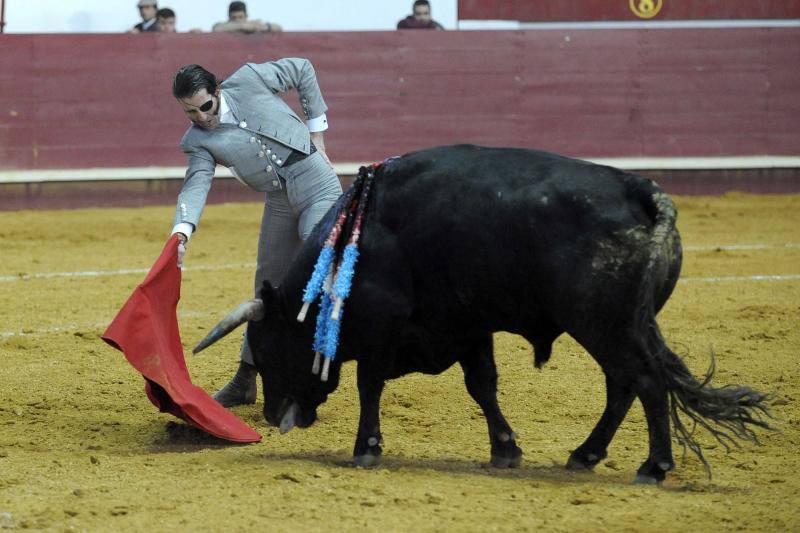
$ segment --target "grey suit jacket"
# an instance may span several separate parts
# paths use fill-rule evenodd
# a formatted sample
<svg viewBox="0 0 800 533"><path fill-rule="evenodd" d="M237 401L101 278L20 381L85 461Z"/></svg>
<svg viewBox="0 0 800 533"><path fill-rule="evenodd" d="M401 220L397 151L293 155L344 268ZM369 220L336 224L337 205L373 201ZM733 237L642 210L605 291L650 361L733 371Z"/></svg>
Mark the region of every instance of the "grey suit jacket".
<svg viewBox="0 0 800 533"><path fill-rule="evenodd" d="M181 141L181 148L188 156L188 165L183 186L179 194L174 224L185 222L198 226L217 163L229 167L237 179L259 191L273 191L281 187L279 178L283 173L282 166L293 149L308 154L311 148L310 133L304 121L300 119L278 94L293 89L297 90L306 119L316 118L327 111L312 64L305 58L286 58L261 64L247 63L220 85L225 99L239 124L219 124L215 130L205 130L195 125L190 126Z"/></svg>

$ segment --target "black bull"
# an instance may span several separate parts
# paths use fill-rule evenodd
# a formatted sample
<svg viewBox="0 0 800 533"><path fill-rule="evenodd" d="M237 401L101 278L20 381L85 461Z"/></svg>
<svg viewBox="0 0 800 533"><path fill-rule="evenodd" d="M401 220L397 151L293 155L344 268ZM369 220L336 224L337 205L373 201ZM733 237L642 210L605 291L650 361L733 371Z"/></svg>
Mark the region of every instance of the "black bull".
<svg viewBox="0 0 800 533"><path fill-rule="evenodd" d="M608 446L636 396L642 402L649 430L649 454L636 475L639 482L659 483L674 466L670 436L670 420L678 442L694 451L707 466L702 451L677 413L702 426L727 447L735 437L755 440L753 426L769 427L765 421L767 396L744 386L715 387L694 378L680 358L665 344L655 318L678 281L682 257L674 204L653 181L613 168L531 150L452 146L412 153L376 169L354 282L342 322L341 343L327 383L311 372L316 304L303 324L296 321L304 288L330 228L347 195L326 216L304 246L279 288L265 283L261 298L228 318L210 336L216 338L249 318L248 337L264 386L266 421L285 430L314 423L317 408L338 385L341 363L355 359L361 410L353 462L366 466L376 464L383 450L378 407L385 381L413 372L439 374L457 362L462 366L467 390L486 415L491 445L491 463L497 467L518 466L522 453L497 401L492 332L507 331L521 335L533 345L537 368L549 360L553 341L566 332L588 351L605 373L607 401L603 414L588 438L569 455L568 469L590 469L606 456Z"/></svg>

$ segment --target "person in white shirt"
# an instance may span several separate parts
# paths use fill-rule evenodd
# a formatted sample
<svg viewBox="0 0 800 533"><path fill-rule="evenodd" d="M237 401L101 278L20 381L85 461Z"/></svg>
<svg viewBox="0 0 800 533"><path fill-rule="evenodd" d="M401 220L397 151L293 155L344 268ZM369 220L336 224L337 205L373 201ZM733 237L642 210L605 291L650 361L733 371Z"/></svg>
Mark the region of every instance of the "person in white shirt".
<svg viewBox="0 0 800 533"><path fill-rule="evenodd" d="M323 132L328 128L325 105L312 63L304 58L285 58L261 64L247 63L220 84L215 75L198 65L187 65L178 71L173 82L173 95L192 123L181 141L181 148L187 154L188 164L185 181L179 194L172 233L179 236L179 264L182 262L188 240L197 229L216 166L220 164L228 167L237 179L256 190L265 192L266 199L259 240L254 294L259 295L264 280L276 285L281 282L294 256L315 225L342 194L341 185L326 153ZM257 372L246 340L242 343L240 364L234 379L213 396L225 407L255 402ZM292 89L297 91L306 121L301 120L279 95Z"/></svg>

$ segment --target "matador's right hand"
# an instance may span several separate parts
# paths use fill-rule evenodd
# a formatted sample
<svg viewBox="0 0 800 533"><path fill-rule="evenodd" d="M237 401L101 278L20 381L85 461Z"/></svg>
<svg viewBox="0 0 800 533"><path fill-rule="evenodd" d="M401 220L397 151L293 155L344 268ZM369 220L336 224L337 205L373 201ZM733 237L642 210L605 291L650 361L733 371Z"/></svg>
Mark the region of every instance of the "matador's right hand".
<svg viewBox="0 0 800 533"><path fill-rule="evenodd" d="M182 233L178 233L179 244L178 245L178 255L177 264L178 268L183 268L183 259L186 252L186 248L187 238Z"/></svg>

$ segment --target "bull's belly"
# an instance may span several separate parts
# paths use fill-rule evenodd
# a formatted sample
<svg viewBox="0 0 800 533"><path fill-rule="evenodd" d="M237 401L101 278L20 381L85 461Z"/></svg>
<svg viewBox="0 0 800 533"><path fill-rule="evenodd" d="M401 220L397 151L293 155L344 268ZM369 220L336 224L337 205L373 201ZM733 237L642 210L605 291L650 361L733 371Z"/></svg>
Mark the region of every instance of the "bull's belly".
<svg viewBox="0 0 800 533"><path fill-rule="evenodd" d="M431 375L437 375L447 370L456 363L458 359L455 353L438 353L431 357L420 351L400 351L397 356L393 371L388 378L392 379L416 372Z"/></svg>
<svg viewBox="0 0 800 533"><path fill-rule="evenodd" d="M393 359L394 363L387 377L390 379L416 372L432 375L436 375L445 371L459 361L476 341L476 337L462 338L457 335L444 334L437 332L433 332L430 328L411 323L405 327Z"/></svg>

